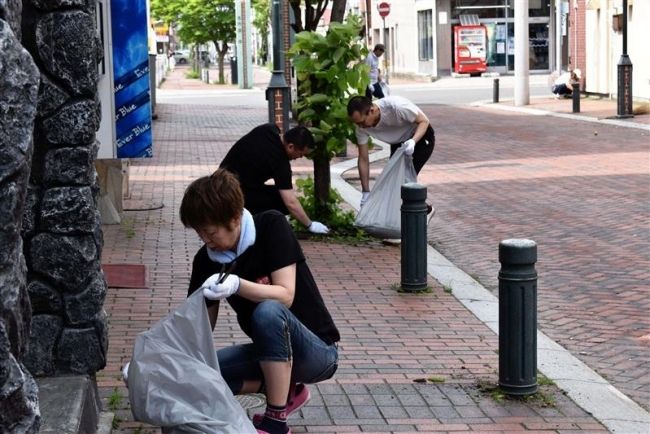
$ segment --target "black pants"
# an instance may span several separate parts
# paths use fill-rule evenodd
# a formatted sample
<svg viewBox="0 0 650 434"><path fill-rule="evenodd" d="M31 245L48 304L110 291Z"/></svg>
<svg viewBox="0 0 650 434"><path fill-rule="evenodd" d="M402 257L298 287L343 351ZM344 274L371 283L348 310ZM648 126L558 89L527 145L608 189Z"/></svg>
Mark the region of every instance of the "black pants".
<svg viewBox="0 0 650 434"><path fill-rule="evenodd" d="M367 98L372 100L373 95L374 96L379 99L384 98L385 96L379 82L373 86L374 90L371 92L369 87L366 88L366 96Z"/></svg>
<svg viewBox="0 0 650 434"><path fill-rule="evenodd" d="M274 185L263 185L263 186L251 188L252 187L242 187L245 201L245 208L248 209L251 214L255 214L272 209L277 210L285 215L290 214L280 195L278 188Z"/></svg>
<svg viewBox="0 0 650 434"><path fill-rule="evenodd" d="M423 137L416 144L413 155L413 162L416 173L419 173L424 165L431 155L435 145L435 136L433 128L429 125ZM402 144L398 143L399 144L391 144L390 153L391 157Z"/></svg>

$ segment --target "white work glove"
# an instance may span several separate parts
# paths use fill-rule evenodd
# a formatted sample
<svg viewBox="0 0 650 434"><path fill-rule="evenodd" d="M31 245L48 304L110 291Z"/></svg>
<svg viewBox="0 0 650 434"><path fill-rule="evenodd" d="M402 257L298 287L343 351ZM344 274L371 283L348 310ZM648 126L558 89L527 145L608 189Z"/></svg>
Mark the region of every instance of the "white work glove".
<svg viewBox="0 0 650 434"><path fill-rule="evenodd" d="M128 371L130 363L130 361L126 363L122 369L122 378L126 386L128 387Z"/></svg>
<svg viewBox="0 0 650 434"><path fill-rule="evenodd" d="M221 277L221 273L217 273L208 278L201 287L203 290L204 297L213 300L219 300L224 299L234 294L239 290L240 284L240 278L236 275L232 274L226 277L222 283L217 283Z"/></svg>
<svg viewBox="0 0 650 434"><path fill-rule="evenodd" d="M328 234L329 232L329 228L323 224L319 222L315 221L312 221L308 228L308 229L311 233L318 234Z"/></svg>
<svg viewBox="0 0 650 434"><path fill-rule="evenodd" d="M416 143L412 138L407 140L402 144L402 148L404 149L404 153L409 156L413 155Z"/></svg>
<svg viewBox="0 0 650 434"><path fill-rule="evenodd" d="M369 84L368 87L369 91L372 93L373 93L375 89L373 84Z"/></svg>
<svg viewBox="0 0 650 434"><path fill-rule="evenodd" d="M368 199L368 197L370 193L369 191L362 191L362 194L360 203L360 207L363 207Z"/></svg>

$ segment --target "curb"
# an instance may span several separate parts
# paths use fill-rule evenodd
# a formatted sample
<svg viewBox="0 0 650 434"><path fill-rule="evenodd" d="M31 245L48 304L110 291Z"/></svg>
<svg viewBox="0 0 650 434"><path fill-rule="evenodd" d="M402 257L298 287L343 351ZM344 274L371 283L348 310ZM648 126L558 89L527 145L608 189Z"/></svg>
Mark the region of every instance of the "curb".
<svg viewBox="0 0 650 434"><path fill-rule="evenodd" d="M564 348L537 329L538 347L537 351L538 369L568 395L575 403L591 414L612 432L628 433L635 432L646 432L650 424L650 414ZM430 245L427 245L427 273L441 284L452 288L451 294L482 322L498 335L498 298L470 276L457 267ZM331 166L331 183L345 201L358 212L361 192L345 181L342 177L343 173L356 167L356 157ZM378 141L382 145L382 149L369 155L370 163L389 157L389 146ZM536 110L534 114L545 115L554 115L550 112ZM567 115L583 121L585 117ZM593 122L601 122L596 118L588 118ZM520 110L516 108L506 108L502 106L497 108ZM617 125L622 121L614 121Z"/></svg>
<svg viewBox="0 0 650 434"><path fill-rule="evenodd" d="M503 105L499 103L495 103L486 101L480 101L468 104L473 107L480 107L506 111L523 113L540 116L550 116L572 120L597 123L622 127L638 129L650 131L650 125L642 124L630 121L623 121L615 119L601 119L589 116L575 115L577 114L559 113L545 110L522 107L518 107ZM513 101L511 100L503 100L506 101Z"/></svg>

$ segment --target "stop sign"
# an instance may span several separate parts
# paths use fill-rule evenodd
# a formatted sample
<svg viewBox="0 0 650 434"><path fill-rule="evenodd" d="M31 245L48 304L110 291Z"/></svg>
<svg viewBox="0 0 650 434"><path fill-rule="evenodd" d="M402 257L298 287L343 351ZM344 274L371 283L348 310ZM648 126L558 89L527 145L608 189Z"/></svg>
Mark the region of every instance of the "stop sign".
<svg viewBox="0 0 650 434"><path fill-rule="evenodd" d="M379 14L381 17L385 17L389 15L390 9L390 4L387 2L381 2L377 6Z"/></svg>

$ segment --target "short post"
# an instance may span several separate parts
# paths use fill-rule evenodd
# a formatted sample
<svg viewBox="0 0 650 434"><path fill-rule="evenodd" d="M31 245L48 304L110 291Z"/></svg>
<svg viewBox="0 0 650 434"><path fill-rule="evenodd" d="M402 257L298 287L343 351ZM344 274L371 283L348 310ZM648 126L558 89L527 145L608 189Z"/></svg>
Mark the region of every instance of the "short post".
<svg viewBox="0 0 650 434"><path fill-rule="evenodd" d="M573 113L580 113L580 83L578 82L574 82L576 83L572 83L572 99Z"/></svg>
<svg viewBox="0 0 650 434"><path fill-rule="evenodd" d="M499 281L499 386L505 393L513 395L529 395L537 392L537 372L536 319L537 303L536 299L537 275L535 268L537 257L537 247L534 241L526 239L506 239L499 244L499 259L501 266L498 277Z"/></svg>
<svg viewBox="0 0 650 434"><path fill-rule="evenodd" d="M151 107L152 119L157 119L156 106L156 81L157 83L156 74L156 54L149 54L148 59L149 72L150 84L150 97Z"/></svg>
<svg viewBox="0 0 650 434"><path fill-rule="evenodd" d="M499 78L494 78L493 83L493 103L499 103Z"/></svg>
<svg viewBox="0 0 650 434"><path fill-rule="evenodd" d="M406 291L417 291L425 289L427 285L427 226L426 222L427 206L426 202L427 188L417 183L407 183L401 186L402 205L401 210L401 288Z"/></svg>

